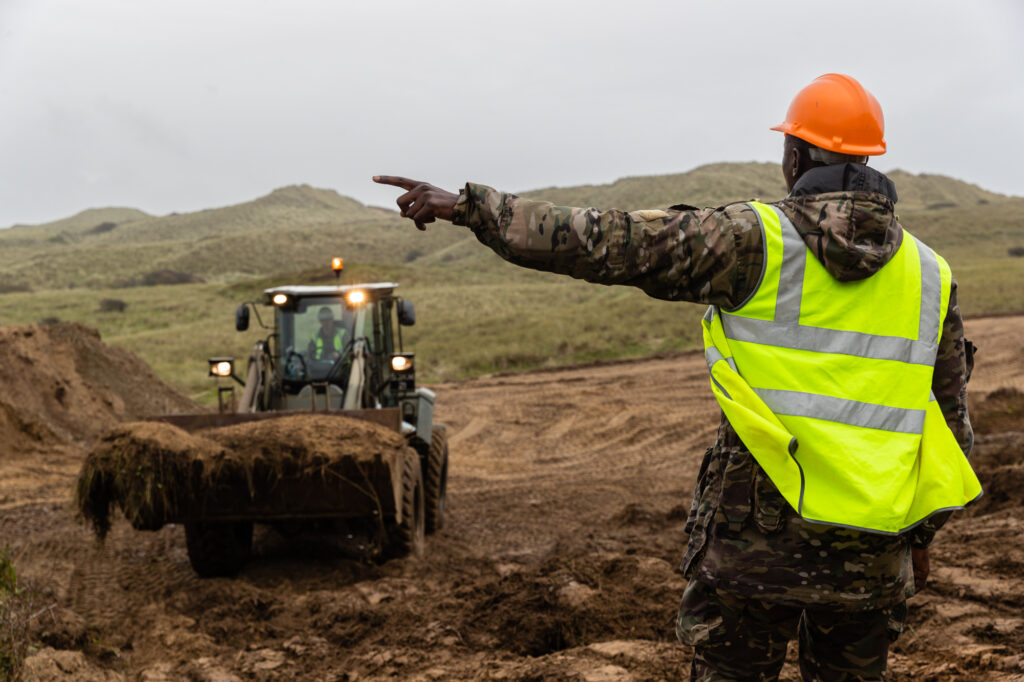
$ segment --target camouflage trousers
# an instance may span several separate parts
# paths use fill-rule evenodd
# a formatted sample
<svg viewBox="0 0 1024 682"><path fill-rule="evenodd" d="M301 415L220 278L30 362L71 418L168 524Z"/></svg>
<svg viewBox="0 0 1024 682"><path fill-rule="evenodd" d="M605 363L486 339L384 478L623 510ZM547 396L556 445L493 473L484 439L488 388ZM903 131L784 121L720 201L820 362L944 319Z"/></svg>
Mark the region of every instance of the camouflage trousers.
<svg viewBox="0 0 1024 682"><path fill-rule="evenodd" d="M691 681L731 680L776 680L784 663L788 641L799 635L799 666L804 680L884 680L889 645L901 633L906 612L905 602L883 609L859 612L806 609L761 601L722 591L696 580L691 580L684 591L677 620L677 636L681 642L694 648Z"/></svg>

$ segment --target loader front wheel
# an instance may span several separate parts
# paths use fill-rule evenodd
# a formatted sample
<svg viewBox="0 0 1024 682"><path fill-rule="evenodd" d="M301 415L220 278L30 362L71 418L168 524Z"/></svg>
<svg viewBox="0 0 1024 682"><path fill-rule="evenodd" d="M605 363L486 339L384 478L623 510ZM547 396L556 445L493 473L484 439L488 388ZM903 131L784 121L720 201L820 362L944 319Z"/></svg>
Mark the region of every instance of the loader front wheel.
<svg viewBox="0 0 1024 682"><path fill-rule="evenodd" d="M253 529L252 522L186 522L185 527L187 551L192 567L200 577L232 576L238 573L248 560L251 552Z"/></svg>
<svg viewBox="0 0 1024 682"><path fill-rule="evenodd" d="M446 430L443 425L434 424L430 447L425 462L424 480L425 504L425 528L427 534L432 534L443 527L445 518L446 492L448 469L448 448Z"/></svg>
<svg viewBox="0 0 1024 682"><path fill-rule="evenodd" d="M419 457L410 451L403 459L401 482L401 520L389 519L385 525L386 536L384 558L395 558L408 555L418 556L422 554L425 542L425 524L424 487Z"/></svg>

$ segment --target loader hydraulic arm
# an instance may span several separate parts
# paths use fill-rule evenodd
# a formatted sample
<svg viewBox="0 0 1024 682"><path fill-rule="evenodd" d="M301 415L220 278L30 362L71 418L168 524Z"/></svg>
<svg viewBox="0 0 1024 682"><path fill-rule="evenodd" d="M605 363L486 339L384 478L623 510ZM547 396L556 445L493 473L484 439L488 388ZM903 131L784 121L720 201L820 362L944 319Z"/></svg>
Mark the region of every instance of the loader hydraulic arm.
<svg viewBox="0 0 1024 682"><path fill-rule="evenodd" d="M267 342L263 340L255 342L250 358L247 377L245 383L245 387L237 407L237 413L254 413L258 411L260 399L267 391L269 387L267 380L268 360Z"/></svg>

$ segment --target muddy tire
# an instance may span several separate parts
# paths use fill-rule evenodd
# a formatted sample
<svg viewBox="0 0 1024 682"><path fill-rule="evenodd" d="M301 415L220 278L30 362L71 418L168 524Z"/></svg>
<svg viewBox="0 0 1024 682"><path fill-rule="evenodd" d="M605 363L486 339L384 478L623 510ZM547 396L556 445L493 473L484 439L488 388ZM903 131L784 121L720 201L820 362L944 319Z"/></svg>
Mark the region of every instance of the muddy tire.
<svg viewBox="0 0 1024 682"><path fill-rule="evenodd" d="M187 522L185 527L187 551L192 567L200 577L232 576L238 573L250 557L252 543L253 527L252 522Z"/></svg>
<svg viewBox="0 0 1024 682"><path fill-rule="evenodd" d="M432 534L444 526L448 467L448 448L446 430L443 425L434 424L431 444L425 461L424 480L425 519L425 530L427 534Z"/></svg>
<svg viewBox="0 0 1024 682"><path fill-rule="evenodd" d="M425 542L424 488L419 456L410 453L402 459L401 521L397 522L394 518L387 520L385 524L386 535L383 556L384 560L410 555L418 556L422 554Z"/></svg>

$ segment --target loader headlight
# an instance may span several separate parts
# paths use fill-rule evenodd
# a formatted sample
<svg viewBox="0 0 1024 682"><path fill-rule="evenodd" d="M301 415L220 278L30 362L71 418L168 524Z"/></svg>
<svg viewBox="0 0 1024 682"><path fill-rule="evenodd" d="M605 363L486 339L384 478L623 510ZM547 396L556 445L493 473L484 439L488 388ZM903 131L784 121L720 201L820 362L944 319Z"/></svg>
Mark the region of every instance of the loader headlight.
<svg viewBox="0 0 1024 682"><path fill-rule="evenodd" d="M390 378L390 385L399 395L406 394L415 390L415 378L414 357L412 353L393 354L390 361L393 372Z"/></svg>
<svg viewBox="0 0 1024 682"><path fill-rule="evenodd" d="M366 301L366 291L356 289L348 292L345 297L347 303L351 308L362 304Z"/></svg>
<svg viewBox="0 0 1024 682"><path fill-rule="evenodd" d="M208 360L209 364L209 376L224 377L231 377L233 370L233 358L211 358Z"/></svg>
<svg viewBox="0 0 1024 682"><path fill-rule="evenodd" d="M286 304L289 300L287 295L283 293L276 293L271 299L273 303L278 306L282 306Z"/></svg>

